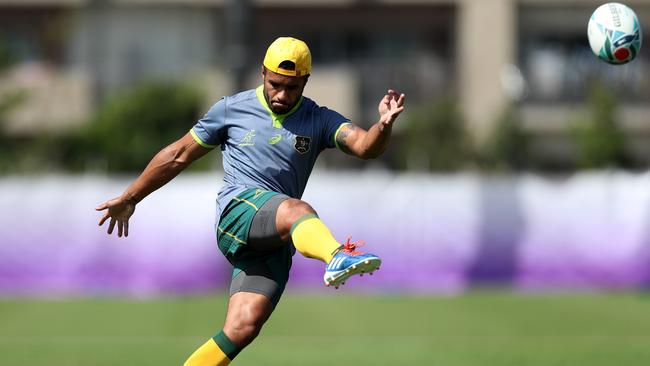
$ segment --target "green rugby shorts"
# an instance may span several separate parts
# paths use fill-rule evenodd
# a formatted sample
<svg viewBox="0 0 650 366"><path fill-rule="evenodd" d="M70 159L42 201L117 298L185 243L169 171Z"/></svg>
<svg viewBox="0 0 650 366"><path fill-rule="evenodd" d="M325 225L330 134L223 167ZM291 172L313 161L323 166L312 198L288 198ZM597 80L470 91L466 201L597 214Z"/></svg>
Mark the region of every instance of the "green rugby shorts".
<svg viewBox="0 0 650 366"><path fill-rule="evenodd" d="M250 292L264 294L276 305L287 283L293 255L295 251L292 243L282 243L275 227L275 216L279 204L289 197L278 193L259 189L248 189L232 199L222 213L217 231L217 240L219 248L226 258L234 267L232 275L230 294L238 292ZM261 226L259 218L264 217L264 222L268 224L272 219L272 225ZM256 225L261 227L252 227Z"/></svg>

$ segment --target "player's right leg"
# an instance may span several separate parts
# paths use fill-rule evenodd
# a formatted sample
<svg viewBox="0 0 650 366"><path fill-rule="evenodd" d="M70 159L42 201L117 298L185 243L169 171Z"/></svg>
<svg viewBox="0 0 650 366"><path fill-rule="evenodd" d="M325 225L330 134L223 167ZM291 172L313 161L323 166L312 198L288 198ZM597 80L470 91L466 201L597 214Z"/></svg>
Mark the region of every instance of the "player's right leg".
<svg viewBox="0 0 650 366"><path fill-rule="evenodd" d="M289 197L262 190L248 190L237 196L222 213L217 236L220 250L234 266L230 289L230 298L224 328L193 353L186 362L184 366L224 366L229 364L241 350L254 340L277 304L284 290L290 270L293 247L282 242L275 226L275 219L278 206Z"/></svg>
<svg viewBox="0 0 650 366"><path fill-rule="evenodd" d="M189 357L183 366L226 366L247 346L257 337L263 325L274 310L275 304L270 300L269 295L243 291L234 293L230 298L226 318L223 329L205 343Z"/></svg>
<svg viewBox="0 0 650 366"><path fill-rule="evenodd" d="M262 327L273 311L275 304L271 302L268 296L256 293L246 292L236 292L230 298L226 318L223 329L205 343L189 357L183 366L226 366L247 346L256 338Z"/></svg>

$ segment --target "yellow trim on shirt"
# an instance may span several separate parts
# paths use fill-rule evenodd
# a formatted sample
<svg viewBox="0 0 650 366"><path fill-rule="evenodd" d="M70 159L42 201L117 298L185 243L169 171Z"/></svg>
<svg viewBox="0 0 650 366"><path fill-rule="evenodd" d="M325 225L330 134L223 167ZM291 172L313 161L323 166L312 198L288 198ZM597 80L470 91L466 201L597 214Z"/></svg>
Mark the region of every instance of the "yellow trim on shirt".
<svg viewBox="0 0 650 366"><path fill-rule="evenodd" d="M344 122L346 123L342 123L336 131L334 135L334 141L336 148L341 149L338 143L337 137L340 131L343 127L347 125L351 125L353 123L349 122Z"/></svg>
<svg viewBox="0 0 650 366"><path fill-rule="evenodd" d="M190 132L191 135L198 144L205 148L212 149L217 147L219 145L211 145L204 142L203 142L193 129L191 129Z"/></svg>
<svg viewBox="0 0 650 366"><path fill-rule="evenodd" d="M273 127L278 128L282 128L282 124L285 118L297 111L302 103L303 99L303 95L298 102L290 111L285 114L277 114L272 111L268 105L264 96L263 85L261 85L256 88L256 94L259 101L262 106L269 112L272 122Z"/></svg>

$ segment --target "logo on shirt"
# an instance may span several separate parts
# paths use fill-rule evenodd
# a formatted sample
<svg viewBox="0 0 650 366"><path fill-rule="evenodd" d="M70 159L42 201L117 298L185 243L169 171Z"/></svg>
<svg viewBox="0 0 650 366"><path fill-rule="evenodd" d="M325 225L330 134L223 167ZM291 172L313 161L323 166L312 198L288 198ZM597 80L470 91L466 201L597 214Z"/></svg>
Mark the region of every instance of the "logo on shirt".
<svg viewBox="0 0 650 366"><path fill-rule="evenodd" d="M254 140L256 134L255 130L251 130L246 133L246 134L240 141L238 145L239 146L254 146L255 143Z"/></svg>
<svg viewBox="0 0 650 366"><path fill-rule="evenodd" d="M269 144L274 145L281 141L282 137L282 135L281 134L277 134L273 136L268 140L268 142Z"/></svg>
<svg viewBox="0 0 650 366"><path fill-rule="evenodd" d="M310 137L302 136L295 136L295 142L294 147L300 154L304 154L307 153L310 149L311 138Z"/></svg>

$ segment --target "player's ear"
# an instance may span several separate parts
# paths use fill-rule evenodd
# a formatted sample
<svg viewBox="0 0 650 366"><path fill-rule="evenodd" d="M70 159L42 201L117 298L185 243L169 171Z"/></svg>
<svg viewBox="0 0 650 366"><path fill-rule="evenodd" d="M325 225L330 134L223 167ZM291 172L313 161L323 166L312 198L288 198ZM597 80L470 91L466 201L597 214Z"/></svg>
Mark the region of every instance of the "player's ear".
<svg viewBox="0 0 650 366"><path fill-rule="evenodd" d="M304 79L304 83L303 87L304 86L307 84L310 74L306 74L308 75L305 75Z"/></svg>
<svg viewBox="0 0 650 366"><path fill-rule="evenodd" d="M264 78L266 75L266 69L263 65L261 68L261 74Z"/></svg>

